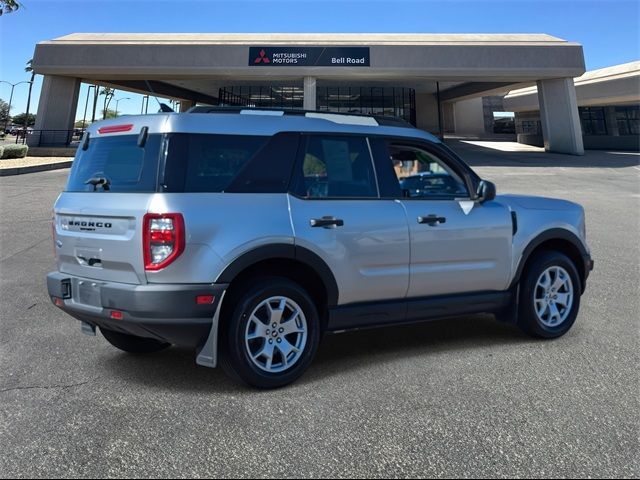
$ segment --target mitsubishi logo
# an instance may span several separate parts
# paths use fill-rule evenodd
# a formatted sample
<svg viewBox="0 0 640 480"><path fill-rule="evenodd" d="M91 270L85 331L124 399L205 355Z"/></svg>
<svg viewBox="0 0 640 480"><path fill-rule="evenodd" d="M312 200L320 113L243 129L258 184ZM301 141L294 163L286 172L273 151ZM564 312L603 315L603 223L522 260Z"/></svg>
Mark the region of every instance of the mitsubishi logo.
<svg viewBox="0 0 640 480"><path fill-rule="evenodd" d="M266 52L263 48L259 53L259 57L255 59L254 63L256 64L265 63L263 64L268 64L270 63L270 59L266 56Z"/></svg>

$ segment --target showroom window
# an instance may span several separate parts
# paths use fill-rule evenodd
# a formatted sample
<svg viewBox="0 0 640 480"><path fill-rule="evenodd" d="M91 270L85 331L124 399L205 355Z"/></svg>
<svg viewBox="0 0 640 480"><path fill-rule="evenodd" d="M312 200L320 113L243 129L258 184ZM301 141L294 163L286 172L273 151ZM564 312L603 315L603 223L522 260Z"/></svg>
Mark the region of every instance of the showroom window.
<svg viewBox="0 0 640 480"><path fill-rule="evenodd" d="M616 119L618 127L619 135L640 135L640 106L623 106L615 108L616 114Z"/></svg>
<svg viewBox="0 0 640 480"><path fill-rule="evenodd" d="M583 135L606 135L607 131L605 119L604 107L580 107L579 111Z"/></svg>

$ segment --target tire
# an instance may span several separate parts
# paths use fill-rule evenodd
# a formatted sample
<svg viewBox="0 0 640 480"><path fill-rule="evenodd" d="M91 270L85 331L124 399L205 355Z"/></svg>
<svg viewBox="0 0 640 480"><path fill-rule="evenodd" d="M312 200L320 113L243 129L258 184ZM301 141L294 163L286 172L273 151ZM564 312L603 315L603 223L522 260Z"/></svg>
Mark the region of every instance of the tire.
<svg viewBox="0 0 640 480"><path fill-rule="evenodd" d="M518 321L518 326L526 333L535 337L547 339L557 338L568 332L575 322L580 307L581 283L580 278L575 265L567 256L557 251L542 251L529 260L520 282L520 291Z"/></svg>
<svg viewBox="0 0 640 480"><path fill-rule="evenodd" d="M112 345L117 348L128 353L137 354L142 354L158 352L170 347L170 343L165 343L155 339L149 338L145 338L126 334L102 328L100 330L105 339Z"/></svg>
<svg viewBox="0 0 640 480"><path fill-rule="evenodd" d="M250 386L263 389L271 389L285 386L297 380L308 368L316 354L320 337L320 324L316 306L310 296L301 286L290 280L279 277L260 278L251 283L235 296L230 297L231 304L226 309L227 315L221 330L220 355L220 364L228 375Z"/></svg>

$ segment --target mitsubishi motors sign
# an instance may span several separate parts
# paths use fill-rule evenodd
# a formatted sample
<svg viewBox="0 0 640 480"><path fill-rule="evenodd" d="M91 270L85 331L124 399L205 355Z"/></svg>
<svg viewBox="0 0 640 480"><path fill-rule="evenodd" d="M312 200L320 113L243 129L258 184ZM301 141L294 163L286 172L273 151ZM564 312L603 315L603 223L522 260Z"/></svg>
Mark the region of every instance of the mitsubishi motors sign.
<svg viewBox="0 0 640 480"><path fill-rule="evenodd" d="M275 47L249 47L249 66L263 66L276 67L280 66L297 67L319 66L328 67L370 67L369 47Z"/></svg>

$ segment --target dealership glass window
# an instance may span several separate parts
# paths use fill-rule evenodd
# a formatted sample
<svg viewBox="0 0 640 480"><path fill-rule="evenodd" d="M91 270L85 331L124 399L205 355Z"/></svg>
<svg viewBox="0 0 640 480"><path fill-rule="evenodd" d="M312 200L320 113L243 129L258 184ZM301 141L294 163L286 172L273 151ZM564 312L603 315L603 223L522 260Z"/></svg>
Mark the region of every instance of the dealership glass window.
<svg viewBox="0 0 640 480"><path fill-rule="evenodd" d="M389 87L358 87L339 85L339 86L317 86L316 109L319 111L393 116L401 118L413 125L416 125L415 91L409 88ZM302 109L304 93L302 86L230 86L219 89L219 106L246 106L267 108Z"/></svg>
<svg viewBox="0 0 640 480"><path fill-rule="evenodd" d="M526 134L537 135L541 133L540 124L540 120L522 120L517 123L517 133L522 134Z"/></svg>
<svg viewBox="0 0 640 480"><path fill-rule="evenodd" d="M365 114L382 115L399 117L412 124L416 125L415 100L415 93L413 89L394 87L361 87L339 86L318 86L317 91L316 107L318 111Z"/></svg>
<svg viewBox="0 0 640 480"><path fill-rule="evenodd" d="M640 106L620 106L615 108L617 122L619 135L640 135Z"/></svg>
<svg viewBox="0 0 640 480"><path fill-rule="evenodd" d="M303 98L304 94L302 86L285 85L283 86L232 86L219 89L219 106L244 106L266 108L299 109L303 109Z"/></svg>
<svg viewBox="0 0 640 480"><path fill-rule="evenodd" d="M605 117L604 107L580 107L579 111L583 135L607 135L607 129Z"/></svg>

